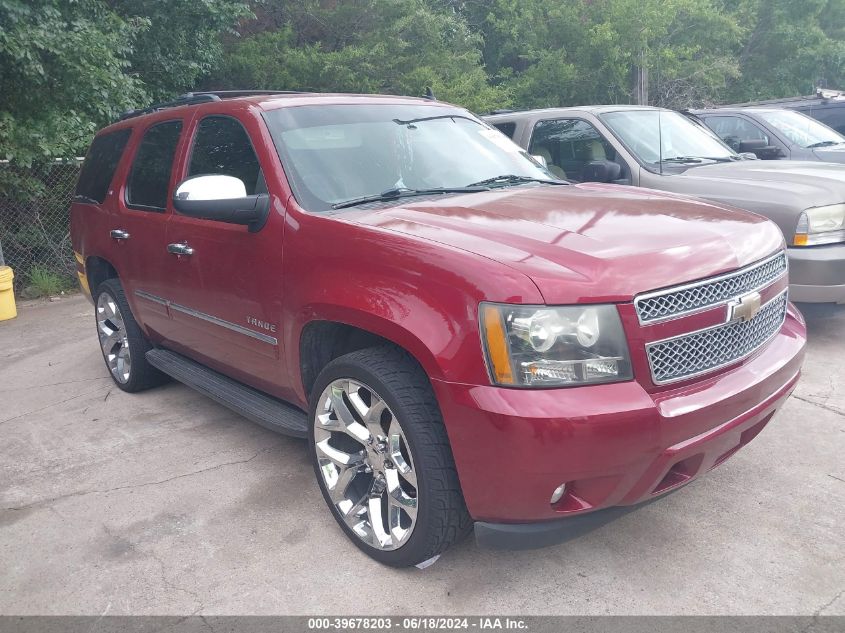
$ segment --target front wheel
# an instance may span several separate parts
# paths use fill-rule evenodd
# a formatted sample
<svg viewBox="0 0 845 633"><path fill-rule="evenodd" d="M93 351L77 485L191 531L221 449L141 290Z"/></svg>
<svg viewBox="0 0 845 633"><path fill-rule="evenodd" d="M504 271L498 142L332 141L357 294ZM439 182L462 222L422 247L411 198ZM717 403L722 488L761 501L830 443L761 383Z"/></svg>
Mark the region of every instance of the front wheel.
<svg viewBox="0 0 845 633"><path fill-rule="evenodd" d="M416 565L439 554L470 531L472 524L464 503L449 443L432 389L423 371L404 351L390 347L360 350L333 360L320 374L313 389L309 446L313 464L322 493L340 527L359 548L379 562L396 567Z"/></svg>

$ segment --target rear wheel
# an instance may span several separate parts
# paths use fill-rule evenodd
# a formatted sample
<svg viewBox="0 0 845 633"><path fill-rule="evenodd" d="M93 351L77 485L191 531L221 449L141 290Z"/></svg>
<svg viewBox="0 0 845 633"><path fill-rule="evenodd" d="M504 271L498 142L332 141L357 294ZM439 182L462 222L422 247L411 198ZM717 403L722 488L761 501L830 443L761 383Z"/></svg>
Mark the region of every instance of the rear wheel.
<svg viewBox="0 0 845 633"><path fill-rule="evenodd" d="M119 388L128 392L137 392L161 384L168 378L149 364L144 354L152 348L132 315L121 284L117 279L111 278L100 284L96 291L95 312L98 337L104 360L112 378Z"/></svg>
<svg viewBox="0 0 845 633"><path fill-rule="evenodd" d="M320 374L315 384L311 403L310 452L321 491L337 522L354 543L371 557L385 564L398 567L418 564L437 555L468 533L472 525L464 503L448 440L434 396L426 376L413 359L398 348L384 347L353 352L331 362Z"/></svg>

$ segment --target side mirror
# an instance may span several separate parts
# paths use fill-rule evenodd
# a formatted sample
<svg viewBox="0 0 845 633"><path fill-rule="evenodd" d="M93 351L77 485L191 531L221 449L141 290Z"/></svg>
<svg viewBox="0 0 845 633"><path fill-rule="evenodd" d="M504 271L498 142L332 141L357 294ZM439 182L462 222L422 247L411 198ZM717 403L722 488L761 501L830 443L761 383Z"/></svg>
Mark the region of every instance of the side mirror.
<svg viewBox="0 0 845 633"><path fill-rule="evenodd" d="M739 143L739 152L744 153L749 152L755 154L759 159L766 160L771 160L785 157L784 151L778 147L767 145L765 140L759 139L753 140L744 140Z"/></svg>
<svg viewBox="0 0 845 633"><path fill-rule="evenodd" d="M588 163L584 166L582 174L582 182L597 182L606 183L618 180L621 176L621 167L618 163L607 160L596 160Z"/></svg>
<svg viewBox="0 0 845 633"><path fill-rule="evenodd" d="M532 158L544 168L548 168L548 164L547 161L545 157L541 155L531 155L531 159Z"/></svg>
<svg viewBox="0 0 845 633"><path fill-rule="evenodd" d="M177 211L186 216L249 226L249 232L255 232L261 229L266 222L269 213L270 199L268 194L247 195L244 183L239 179L231 176L215 174L190 177L179 184L176 190L173 203Z"/></svg>

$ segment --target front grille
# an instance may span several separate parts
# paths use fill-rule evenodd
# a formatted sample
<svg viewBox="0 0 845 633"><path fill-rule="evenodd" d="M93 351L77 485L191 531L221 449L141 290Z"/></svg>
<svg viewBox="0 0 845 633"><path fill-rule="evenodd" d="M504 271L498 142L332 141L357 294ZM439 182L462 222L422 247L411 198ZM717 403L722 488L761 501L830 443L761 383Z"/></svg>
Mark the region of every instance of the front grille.
<svg viewBox="0 0 845 633"><path fill-rule="evenodd" d="M635 307L641 324L646 324L681 315L725 302L736 297L761 288L785 273L787 269L787 261L785 253L781 252L765 260L734 272L679 287L642 295L635 299Z"/></svg>
<svg viewBox="0 0 845 633"><path fill-rule="evenodd" d="M750 354L768 341L780 328L784 322L788 304L786 290L764 305L753 319L746 322L734 322L649 344L646 347L654 384L663 384L693 377L732 363Z"/></svg>

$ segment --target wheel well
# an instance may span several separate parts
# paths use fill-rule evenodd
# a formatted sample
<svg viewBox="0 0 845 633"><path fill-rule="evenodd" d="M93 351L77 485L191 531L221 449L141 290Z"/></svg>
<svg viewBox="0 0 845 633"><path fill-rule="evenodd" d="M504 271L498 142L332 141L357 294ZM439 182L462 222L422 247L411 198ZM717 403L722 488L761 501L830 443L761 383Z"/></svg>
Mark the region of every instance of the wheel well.
<svg viewBox="0 0 845 633"><path fill-rule="evenodd" d="M341 356L365 348L387 345L398 346L390 340L356 327L341 323L325 321L315 321L305 326L300 341L300 370L302 382L306 395L310 396L310 392L319 374L328 363Z"/></svg>
<svg viewBox="0 0 845 633"><path fill-rule="evenodd" d="M98 286L104 281L110 278L117 278L118 275L114 267L106 260L95 256L87 258L85 266L86 274L92 295L94 295ZM96 297L93 298L96 302Z"/></svg>

